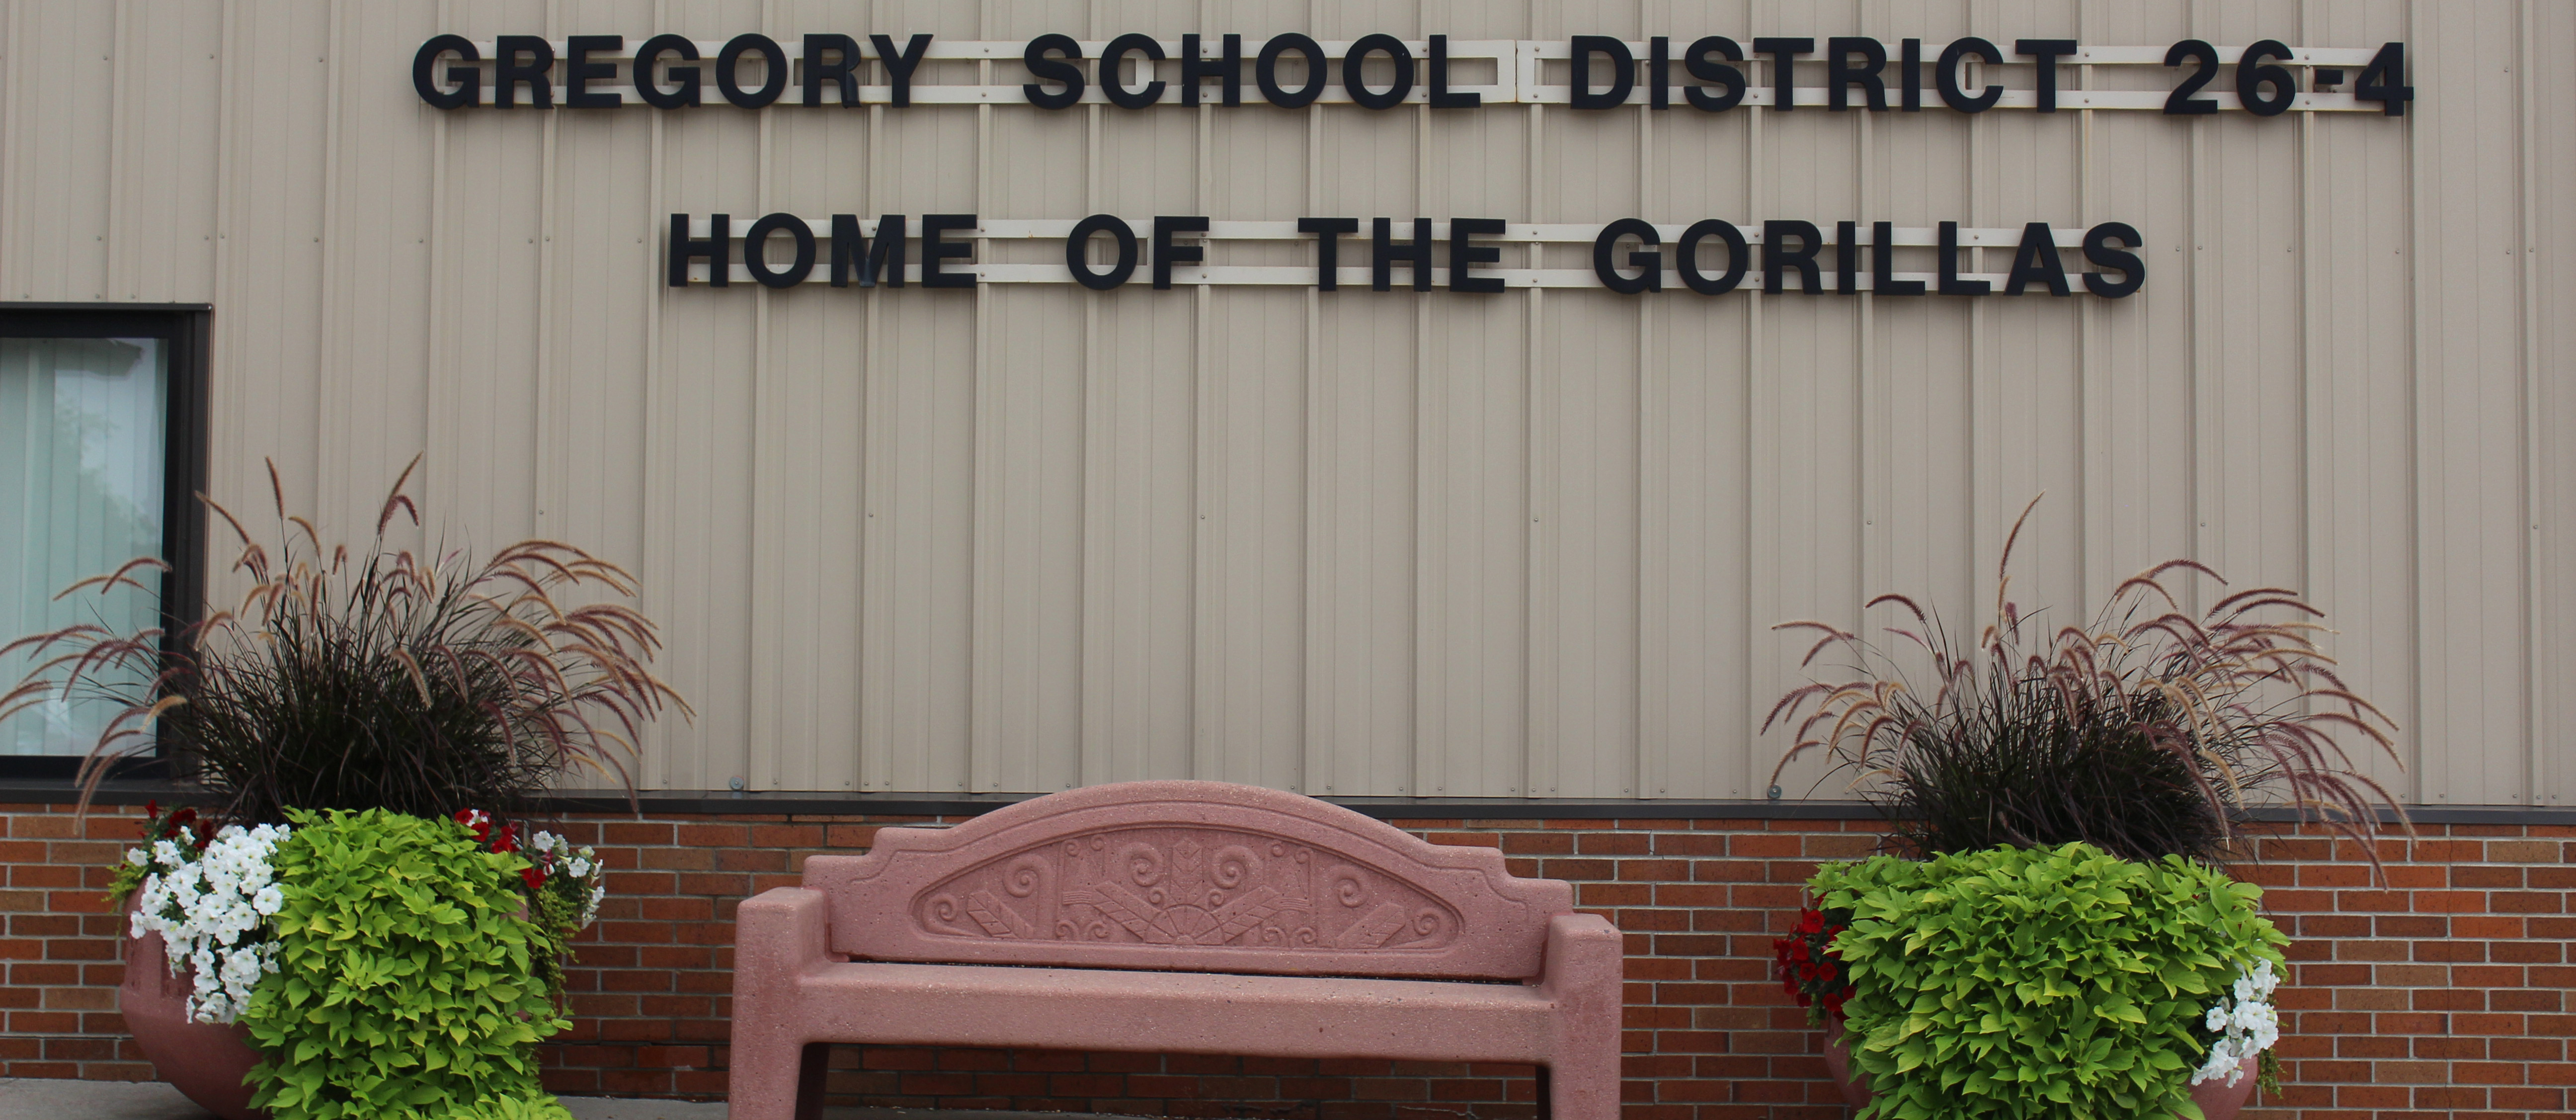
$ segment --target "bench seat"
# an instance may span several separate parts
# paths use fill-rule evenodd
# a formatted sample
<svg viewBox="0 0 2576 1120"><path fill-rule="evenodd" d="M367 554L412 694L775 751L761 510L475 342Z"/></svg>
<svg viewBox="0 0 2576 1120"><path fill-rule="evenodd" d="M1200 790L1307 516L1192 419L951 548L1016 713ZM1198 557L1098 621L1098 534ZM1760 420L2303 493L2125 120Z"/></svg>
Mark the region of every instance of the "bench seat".
<svg viewBox="0 0 2576 1120"><path fill-rule="evenodd" d="M1268 1056L1321 1058L1363 1055L1409 1060L1546 1062L1552 1053L1547 1030L1555 1001L1535 986L1362 978L1334 978L861 962L826 965L800 985L812 1031L837 1041L922 1045L974 1038L979 1046L1049 1049L1101 1049L1226 1053L1252 1045ZM1257 1044L1245 1039L1246 1028L1259 1028Z"/></svg>

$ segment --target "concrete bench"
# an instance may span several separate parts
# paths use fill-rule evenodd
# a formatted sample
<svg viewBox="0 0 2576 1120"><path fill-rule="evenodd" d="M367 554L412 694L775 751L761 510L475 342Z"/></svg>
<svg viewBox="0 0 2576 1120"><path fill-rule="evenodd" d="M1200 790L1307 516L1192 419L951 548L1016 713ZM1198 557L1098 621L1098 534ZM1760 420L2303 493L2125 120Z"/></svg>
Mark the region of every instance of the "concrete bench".
<svg viewBox="0 0 2576 1120"><path fill-rule="evenodd" d="M820 1111L827 1044L848 1043L1527 1063L1539 1067L1541 1111L1558 1120L1613 1120L1618 1110L1623 940L1606 920L1575 912L1568 883L1511 877L1497 850L1431 845L1383 823L1307 797L1221 782L1154 781L1091 787L1021 802L944 830L885 828L865 856L811 856L801 886L772 889L738 908L729 1093L734 1120L812 1120Z"/></svg>

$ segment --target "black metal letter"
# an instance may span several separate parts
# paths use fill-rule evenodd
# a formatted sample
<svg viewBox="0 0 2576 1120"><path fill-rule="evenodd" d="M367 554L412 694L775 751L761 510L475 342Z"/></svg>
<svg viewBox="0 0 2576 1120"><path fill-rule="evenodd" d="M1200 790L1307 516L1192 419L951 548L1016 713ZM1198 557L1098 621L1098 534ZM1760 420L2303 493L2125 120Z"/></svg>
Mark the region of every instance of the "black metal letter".
<svg viewBox="0 0 2576 1120"><path fill-rule="evenodd" d="M1622 40L1611 36L1578 35L1571 37L1570 104L1573 109L1609 109L1624 103L1635 85L1635 59ZM1596 52L1610 59L1610 89L1597 95L1590 90L1591 57Z"/></svg>
<svg viewBox="0 0 2576 1120"><path fill-rule="evenodd" d="M1723 92L1714 95L1700 85L1685 88L1685 98L1694 108L1709 112L1720 112L1734 108L1742 102L1747 90L1747 81L1742 69L1706 57L1713 52L1727 61L1739 63L1745 59L1742 49L1734 40L1721 36L1708 36L1694 41L1684 52L1683 59L1686 71L1698 81L1716 83Z"/></svg>
<svg viewBox="0 0 2576 1120"><path fill-rule="evenodd" d="M1848 108L1848 86L1859 85L1865 92L1867 109L1883 113L1888 108L1885 83L1880 75L1888 60L1884 46L1878 39L1864 37L1833 37L1828 40L1827 62L1828 109L1840 111ZM1849 55L1858 54L1864 63L1860 66L1849 65Z"/></svg>
<svg viewBox="0 0 2576 1120"><path fill-rule="evenodd" d="M846 34L810 33L804 36L801 103L809 107L822 105L822 85L828 79L837 83L842 107L855 108L860 105L859 82L856 71L863 58L858 42ZM837 60L827 63L823 60L826 53L837 54Z"/></svg>
<svg viewBox="0 0 2576 1120"><path fill-rule="evenodd" d="M1476 246L1470 240L1477 235L1498 235L1505 232L1507 223L1503 219L1481 218L1453 218L1450 223L1449 260L1449 290L1460 292L1493 293L1504 291L1506 286L1502 277L1471 277L1470 269L1478 263L1499 264L1501 251L1496 245Z"/></svg>
<svg viewBox="0 0 2576 1120"><path fill-rule="evenodd" d="M1080 68L1073 64L1084 57L1077 42L1068 35L1050 32L1032 39L1024 51L1024 66L1040 81L1023 84L1024 94L1029 102L1042 108L1060 109L1072 106L1079 101L1086 87L1086 79ZM1057 82L1064 87L1060 92L1050 93L1045 90L1043 82ZM1051 52L1059 57L1047 57Z"/></svg>
<svg viewBox="0 0 2576 1120"><path fill-rule="evenodd" d="M1945 221L1938 224L1938 293L1945 295L1983 296L1989 293L1992 285L1986 280L1960 280L1959 264L1958 223L1954 221Z"/></svg>
<svg viewBox="0 0 2576 1120"><path fill-rule="evenodd" d="M1718 219L1704 219L1689 226L1675 244L1676 270L1687 285L1695 292L1706 295L1724 294L1735 289L1747 273L1750 261L1749 246L1739 229L1729 222ZM1726 272L1715 278L1707 277L1698 266L1697 251L1700 241L1713 234L1721 238L1728 247L1728 267Z"/></svg>
<svg viewBox="0 0 2576 1120"><path fill-rule="evenodd" d="M1175 263L1196 263L1205 261L1205 244L1174 246L1172 239L1174 234L1180 232L1207 232L1210 220L1204 216L1158 216L1154 220L1152 239L1152 289L1165 290L1172 288L1171 274Z"/></svg>
<svg viewBox="0 0 2576 1120"><path fill-rule="evenodd" d="M2002 54L1992 43L1982 38L1970 36L1957 39L1946 46L1935 68L1936 82L1944 103L1954 110L1972 114L1986 111L1998 102L2002 94L2001 85L1989 85L1978 97L1970 98L1961 86L1961 63L1972 54L1991 65L2002 65Z"/></svg>
<svg viewBox="0 0 2576 1120"><path fill-rule="evenodd" d="M1784 270L1795 267L1801 278L1803 291L1808 294L1821 294L1823 290L1816 258L1821 250L1823 239L1820 230L1812 223L1801 220L1765 220L1764 226L1763 265L1765 272L1764 293L1781 293L1784 289ZM1802 239L1804 247L1801 251L1792 253L1781 248L1782 239L1791 237Z"/></svg>
<svg viewBox="0 0 2576 1120"><path fill-rule="evenodd" d="M1414 59L1402 41L1391 35L1378 33L1363 36L1348 47L1343 60L1343 84L1353 102L1371 110L1383 110L1400 105L1415 83ZM1393 66L1392 84L1385 93L1370 92L1363 79L1363 65L1367 55L1381 52L1387 54Z"/></svg>
<svg viewBox="0 0 2576 1120"><path fill-rule="evenodd" d="M2122 280L2110 281L2104 272L2089 271L2084 274L2085 287L2095 295L2106 298L2122 298L2134 293L2142 286L2146 274L2142 258L2127 250L2142 246L2143 239L2134 227L2122 222L2105 222L2090 228L2083 243L2087 262L2123 273Z"/></svg>
<svg viewBox="0 0 2576 1120"><path fill-rule="evenodd" d="M1661 290L1661 253L1654 250L1661 244L1659 235L1651 224L1639 218L1617 219L1605 225L1593 243L1592 259L1597 278L1609 289L1620 294L1635 294ZM1641 247L1627 256L1626 264L1642 268L1641 274L1634 277L1622 276L1617 269L1616 241L1623 236L1634 236Z"/></svg>
<svg viewBox="0 0 2576 1120"><path fill-rule="evenodd" d="M666 250L668 287L685 288L688 283L688 265L692 258L707 258L710 270L710 286L729 287L730 259L730 215L718 213L710 216L710 237L704 241L689 238L689 215L673 214L670 218L670 232Z"/></svg>
<svg viewBox="0 0 2576 1120"><path fill-rule="evenodd" d="M2057 58L2075 53L2079 48L2078 41L2070 39L2018 39L2015 46L2015 54L2033 57L2036 61L2036 81L2037 111L2043 113L2055 113L2057 103Z"/></svg>
<svg viewBox="0 0 2576 1120"><path fill-rule="evenodd" d="M1890 221L1873 222L1872 231L1873 265L1873 291L1879 295L1900 296L1918 296L1925 293L1924 282L1916 280L1898 280L1894 278L1894 260L1893 227Z"/></svg>
<svg viewBox="0 0 2576 1120"><path fill-rule="evenodd" d="M591 62L588 57L592 52L621 50L624 45L623 35L579 35L567 37L565 106L575 108L615 108L622 104L621 95L610 92L593 92L588 89L589 82L614 80L616 64L605 62Z"/></svg>
<svg viewBox="0 0 2576 1120"><path fill-rule="evenodd" d="M495 106L504 110L514 107L517 88L523 84L528 88L530 107L544 109L553 107L552 86L548 74L556 59L550 43L541 36L504 35L496 37ZM525 63L518 61L523 54L531 60Z"/></svg>
<svg viewBox="0 0 2576 1120"><path fill-rule="evenodd" d="M774 103L784 89L789 77L789 65L782 48L773 40L763 34L747 33L730 39L719 53L716 68L716 83L720 92L728 102L740 108L757 109ZM747 91L741 88L738 79L740 62L743 54L757 52L764 62L765 81L758 89Z"/></svg>
<svg viewBox="0 0 2576 1120"><path fill-rule="evenodd" d="M1812 37L1766 37L1754 39L1753 44L1755 52L1772 54L1771 66L1775 98L1773 108L1783 112L1794 109L1794 70L1793 55L1812 53L1815 45ZM1769 252L1766 237L1766 260Z"/></svg>
<svg viewBox="0 0 2576 1120"><path fill-rule="evenodd" d="M772 288L786 288L804 282L815 263L816 243L811 229L796 215L782 212L767 215L756 221L745 234L743 241L743 262L750 275L762 285ZM794 256L791 264L785 270L771 271L765 256L767 239L773 232L789 232L794 244Z"/></svg>
<svg viewBox="0 0 2576 1120"><path fill-rule="evenodd" d="M1436 109L1475 108L1481 106L1481 94L1476 92L1454 93L1449 90L1449 64L1446 35L1431 35L1428 42L1429 55L1428 100L1431 107Z"/></svg>
<svg viewBox="0 0 2576 1120"><path fill-rule="evenodd" d="M476 105L481 99L481 68L470 64L480 61L479 53L471 41L454 34L441 34L426 40L415 56L413 70L415 90L425 103L444 111ZM436 73L439 56L453 52L464 65L449 67L446 79L458 83L454 90L438 89Z"/></svg>
<svg viewBox="0 0 2576 1120"><path fill-rule="evenodd" d="M1356 234L1359 222L1354 218L1300 217L1297 227L1301 233L1317 234L1318 258L1318 291L1337 291L1338 249L1338 238L1343 235Z"/></svg>
<svg viewBox="0 0 2576 1120"><path fill-rule="evenodd" d="M1329 79L1327 60L1323 48L1310 37L1296 33L1285 33L1268 39L1256 59L1255 78L1267 101L1281 108L1302 108L1312 103L1324 89ZM1305 86L1295 91L1286 90L1278 84L1277 66L1280 56L1290 50L1298 51L1306 60L1307 80Z"/></svg>
<svg viewBox="0 0 2576 1120"><path fill-rule="evenodd" d="M701 68L694 65L669 67L667 77L678 86L677 92L665 92L654 78L653 71L665 54L676 53L682 61L695 62L701 58L694 42L681 34L662 34L647 40L637 50L634 61L635 85L641 97L647 104L659 109L674 109L702 104Z"/></svg>
<svg viewBox="0 0 2576 1120"><path fill-rule="evenodd" d="M1428 218L1414 218L1414 236L1409 242L1397 243L1391 240L1392 220L1381 216L1372 220L1372 291L1386 291L1391 289L1391 268L1399 259L1408 263L1416 290L1430 291L1432 278L1432 221Z"/></svg>
<svg viewBox="0 0 2576 1120"><path fill-rule="evenodd" d="M1201 60L1201 36L1195 33L1183 34L1180 60L1182 104L1192 106L1199 104L1202 96L1201 83L1207 77L1220 77L1223 87L1222 104L1231 107L1241 105L1241 35L1232 33L1222 35L1222 58L1216 63Z"/></svg>
<svg viewBox="0 0 2576 1120"><path fill-rule="evenodd" d="M882 34L871 34L870 40L887 71L891 88L889 101L893 107L908 107L911 103L910 93L911 79L934 36L927 33L915 33L908 39L905 47L898 53L890 37Z"/></svg>
<svg viewBox="0 0 2576 1120"><path fill-rule="evenodd" d="M1104 94L1113 104L1125 109L1142 109L1150 106L1160 98L1166 87L1164 82L1153 78L1151 62L1163 60L1166 56L1159 43L1149 35L1129 32L1110 41L1099 62L1101 81ZM1130 52L1141 53L1147 61L1138 64L1142 75L1150 80L1140 92L1128 89L1119 73L1125 57Z"/></svg>
<svg viewBox="0 0 2576 1120"><path fill-rule="evenodd" d="M1065 257L1068 268L1079 283L1092 290L1104 291L1118 287L1131 277L1137 263L1137 240L1131 227L1114 214L1094 214L1077 224L1067 238L1065 245ZM1111 233L1116 245L1117 253L1114 265L1106 273L1092 271L1086 262L1088 245L1093 234L1101 232Z"/></svg>

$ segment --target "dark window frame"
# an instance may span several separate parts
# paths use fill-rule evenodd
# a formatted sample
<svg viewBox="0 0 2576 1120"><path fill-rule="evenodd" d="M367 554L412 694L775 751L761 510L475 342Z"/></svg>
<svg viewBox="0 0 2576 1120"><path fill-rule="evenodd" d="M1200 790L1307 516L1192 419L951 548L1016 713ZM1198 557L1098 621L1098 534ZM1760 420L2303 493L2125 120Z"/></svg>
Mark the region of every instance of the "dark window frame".
<svg viewBox="0 0 2576 1120"><path fill-rule="evenodd" d="M206 511L197 496L208 487L208 460L212 307L205 304L130 304L0 302L0 338L156 337L164 341L168 356L164 459L163 560L172 566L164 581L160 613L166 651L175 649L179 634L202 617L206 579ZM75 774L86 754L0 756L0 778L69 778ZM166 770L157 759L122 763L111 777L159 777Z"/></svg>

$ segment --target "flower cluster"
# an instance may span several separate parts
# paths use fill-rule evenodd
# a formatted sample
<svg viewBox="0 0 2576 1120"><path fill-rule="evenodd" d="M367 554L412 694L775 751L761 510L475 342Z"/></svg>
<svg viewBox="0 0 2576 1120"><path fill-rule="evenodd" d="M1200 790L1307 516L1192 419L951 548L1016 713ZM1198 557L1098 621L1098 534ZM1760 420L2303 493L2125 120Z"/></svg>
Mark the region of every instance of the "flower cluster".
<svg viewBox="0 0 2576 1120"><path fill-rule="evenodd" d="M2201 1025L2203 1040L2209 1044L2209 1059L2189 1079L2192 1086L2224 1076L2226 1086L2234 1086L2243 1075L2240 1063L2271 1048L2279 1037L2278 1014L2269 1000L2279 981L2269 960L2261 960L2250 970L2242 969L2231 990L2212 1005Z"/></svg>
<svg viewBox="0 0 2576 1120"><path fill-rule="evenodd" d="M575 848L563 838L540 829L523 849L516 824L497 824L491 814L476 808L457 811L455 820L474 832L478 842L495 852L520 854L530 865L519 873L529 894L543 901L551 894L563 905L538 911L571 922L574 930L587 927L595 918L605 892L603 867L592 847Z"/></svg>
<svg viewBox="0 0 2576 1120"><path fill-rule="evenodd" d="M186 1014L196 1022L228 1023L238 1015L261 977L276 970L267 919L284 905L271 863L276 847L290 835L288 827L227 825L209 831L193 810L182 809L166 817L152 804L145 834L150 846L127 851L126 866L140 872L129 935L161 934L171 975L194 968L194 990L186 1002Z"/></svg>
<svg viewBox="0 0 2576 1120"><path fill-rule="evenodd" d="M560 836L540 830L531 842L529 856L533 865L528 873L533 890L552 883L573 903L574 929L587 928L595 919L606 891L604 869L593 848L586 846L576 848Z"/></svg>
<svg viewBox="0 0 2576 1120"><path fill-rule="evenodd" d="M1786 993L1794 997L1801 1007L1819 1007L1825 1018L1839 1017L1852 989L1847 970L1833 950L1833 939L1849 925L1853 914L1847 910L1822 911L1814 908L1805 908L1791 936L1775 940L1775 971Z"/></svg>

